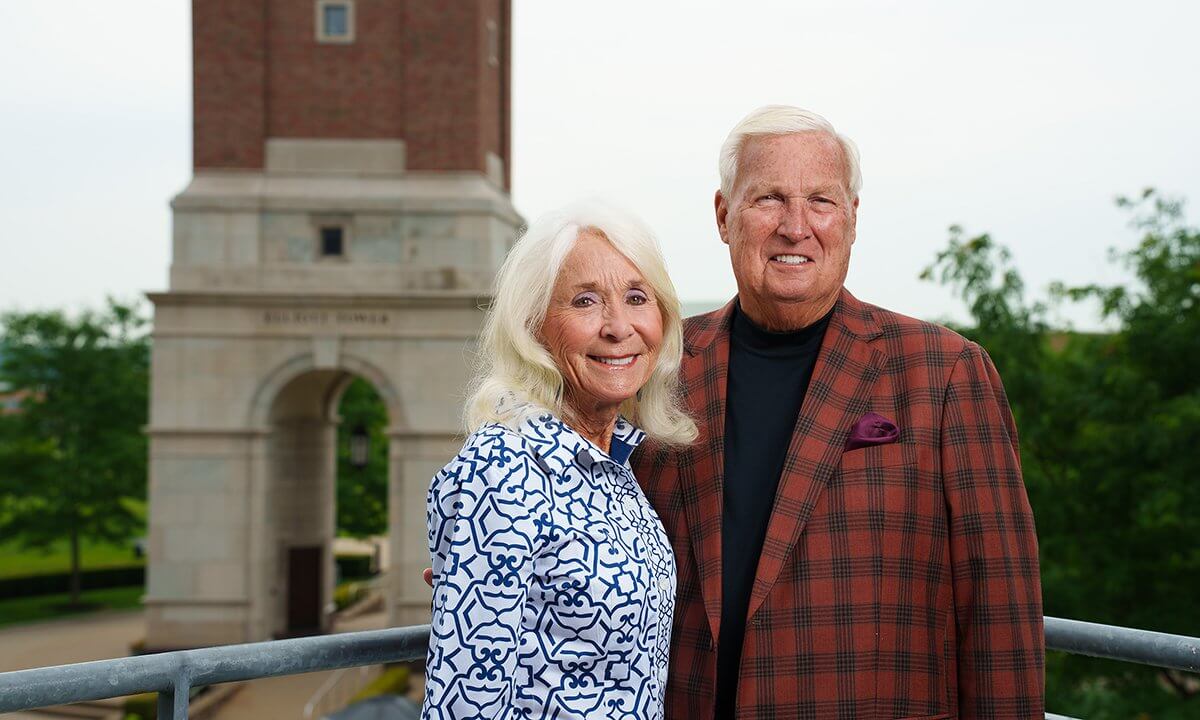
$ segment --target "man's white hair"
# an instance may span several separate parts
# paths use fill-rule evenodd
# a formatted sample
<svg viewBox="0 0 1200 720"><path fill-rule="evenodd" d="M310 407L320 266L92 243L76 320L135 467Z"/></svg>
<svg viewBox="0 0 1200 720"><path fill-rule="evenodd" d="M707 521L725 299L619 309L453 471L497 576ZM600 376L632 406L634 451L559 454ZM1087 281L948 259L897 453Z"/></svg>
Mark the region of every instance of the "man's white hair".
<svg viewBox="0 0 1200 720"><path fill-rule="evenodd" d="M857 198L862 184L859 153L853 141L837 132L825 118L815 113L797 107L782 105L767 105L756 109L741 120L730 132L720 150L718 165L720 180L720 191L725 198L729 199L735 182L742 150L747 140L752 137L789 135L806 132L823 132L836 139L841 147L845 161L845 181L851 198Z"/></svg>
<svg viewBox="0 0 1200 720"><path fill-rule="evenodd" d="M536 219L510 251L497 275L493 302L486 317L479 344L476 371L465 407L464 422L467 433L494 422L513 426L542 407L563 418L564 378L548 350L537 339L560 268L582 231L593 231L602 235L639 270L654 295L663 320L663 338L651 376L639 392L620 407L621 414L640 427L651 438L667 444L686 444L697 437L696 425L681 408L679 372L683 345L680 304L654 234L636 216L596 200L574 203Z"/></svg>

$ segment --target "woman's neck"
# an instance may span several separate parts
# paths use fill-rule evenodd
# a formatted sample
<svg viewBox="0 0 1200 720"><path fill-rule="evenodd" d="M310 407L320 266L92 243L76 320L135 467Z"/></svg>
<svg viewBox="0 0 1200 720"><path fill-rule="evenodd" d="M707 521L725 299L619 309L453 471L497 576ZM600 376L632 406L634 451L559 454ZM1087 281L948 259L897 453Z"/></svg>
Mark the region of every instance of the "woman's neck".
<svg viewBox="0 0 1200 720"><path fill-rule="evenodd" d="M564 421L567 425L607 453L610 452L610 446L618 412L618 407L614 406L592 407L582 409L568 400L564 405Z"/></svg>

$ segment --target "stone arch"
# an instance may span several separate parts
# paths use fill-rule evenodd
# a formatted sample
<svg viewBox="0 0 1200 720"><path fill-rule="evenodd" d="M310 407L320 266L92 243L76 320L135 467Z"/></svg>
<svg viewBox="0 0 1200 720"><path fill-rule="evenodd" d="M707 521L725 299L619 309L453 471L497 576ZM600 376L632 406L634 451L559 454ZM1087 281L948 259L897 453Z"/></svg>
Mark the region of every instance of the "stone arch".
<svg viewBox="0 0 1200 720"><path fill-rule="evenodd" d="M406 429L409 425L402 403L402 398L389 376L373 363L352 353L342 353L337 364L332 367L318 366L313 353L307 352L293 356L267 373L259 384L249 404L247 417L248 427L265 430L270 424L270 412L281 391L292 381L310 372L322 370L340 370L361 377L371 383L387 408L391 431ZM327 399L327 408L332 412L352 377L348 377Z"/></svg>
<svg viewBox="0 0 1200 720"><path fill-rule="evenodd" d="M319 362L315 353L305 352L293 355L264 373L245 411L248 425L258 431L253 474L264 500L252 518L262 588L255 594L254 616L263 634L276 637L329 631L335 574L333 540L336 535L336 431L339 401L352 381L358 377L370 383L384 403L388 418L389 445L397 429L407 427L407 419L395 383L374 363L354 353L340 353L336 362ZM394 448L389 449L388 475L390 488L398 472ZM393 514L389 506L389 524Z"/></svg>

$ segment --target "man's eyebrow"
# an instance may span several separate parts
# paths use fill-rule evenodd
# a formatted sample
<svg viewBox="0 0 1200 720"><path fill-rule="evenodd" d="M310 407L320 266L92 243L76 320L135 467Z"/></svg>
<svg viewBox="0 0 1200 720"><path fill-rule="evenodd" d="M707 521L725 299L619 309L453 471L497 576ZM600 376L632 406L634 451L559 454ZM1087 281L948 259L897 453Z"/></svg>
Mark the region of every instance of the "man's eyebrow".
<svg viewBox="0 0 1200 720"><path fill-rule="evenodd" d="M810 196L816 194L827 194L839 192L844 189L842 185L836 182L832 182L827 184L814 185L807 188L802 188L800 192L792 193L787 194L797 196ZM784 183L777 180L771 179L765 180L749 181L746 186L746 191L752 193L768 191L778 191Z"/></svg>
<svg viewBox="0 0 1200 720"><path fill-rule="evenodd" d="M746 189L749 192L761 192L767 189L775 189L780 184L775 181L761 181L754 181L747 184Z"/></svg>

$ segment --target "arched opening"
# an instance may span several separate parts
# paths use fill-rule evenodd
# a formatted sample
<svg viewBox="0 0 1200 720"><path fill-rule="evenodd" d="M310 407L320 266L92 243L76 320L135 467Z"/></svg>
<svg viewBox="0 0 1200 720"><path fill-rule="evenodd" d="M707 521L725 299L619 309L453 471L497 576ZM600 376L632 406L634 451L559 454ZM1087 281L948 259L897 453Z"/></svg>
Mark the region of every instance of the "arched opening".
<svg viewBox="0 0 1200 720"><path fill-rule="evenodd" d="M267 502L264 533L265 570L270 574L273 604L271 634L279 638L329 632L337 605L336 584L343 574L364 574L370 566L378 567L380 552L366 561L368 567L344 562L340 573L335 546L339 537L364 537L383 535L388 528L388 408L372 384L362 377L343 369L315 369L300 373L282 385L270 406L267 424Z"/></svg>
<svg viewBox="0 0 1200 720"><path fill-rule="evenodd" d="M347 385L337 404L336 414L340 420L337 431L336 519L335 558L338 584L335 590L335 604L339 611L379 592L380 586L374 581L386 567L390 558L388 542L389 448L387 406L371 383L355 376Z"/></svg>

